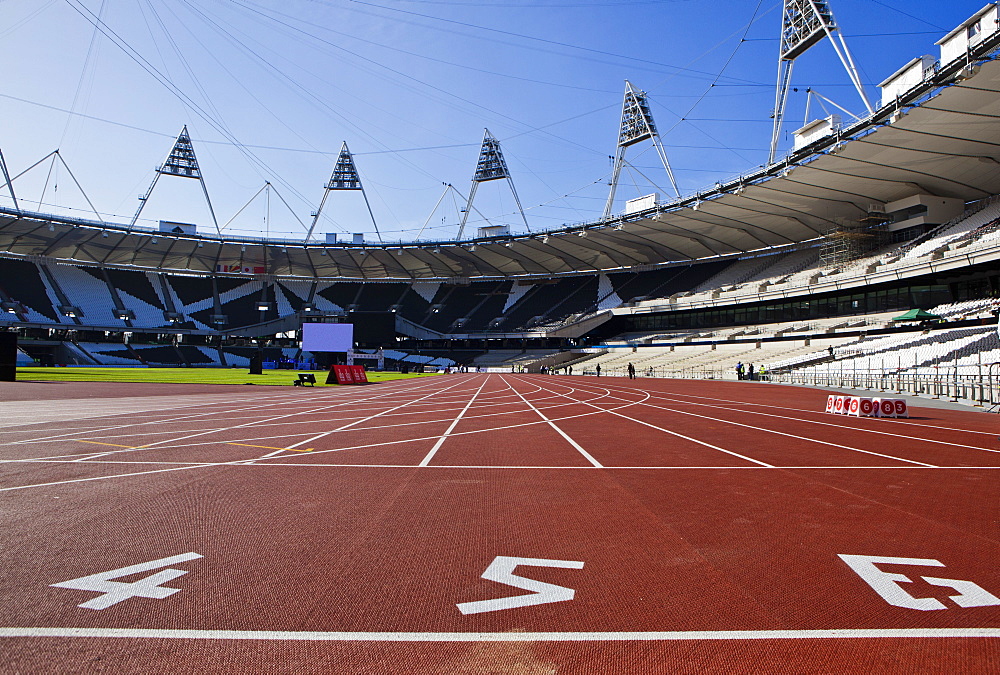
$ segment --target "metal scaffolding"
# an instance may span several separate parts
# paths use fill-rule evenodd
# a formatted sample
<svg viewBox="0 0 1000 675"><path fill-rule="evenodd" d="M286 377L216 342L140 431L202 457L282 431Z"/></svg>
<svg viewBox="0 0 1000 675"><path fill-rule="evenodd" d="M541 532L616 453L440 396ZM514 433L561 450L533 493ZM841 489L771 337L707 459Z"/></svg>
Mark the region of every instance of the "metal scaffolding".
<svg viewBox="0 0 1000 675"><path fill-rule="evenodd" d="M825 233L820 246L820 262L823 267L839 267L864 257L888 243L888 231L885 227L886 220L884 214L872 212L857 222L847 222L836 225Z"/></svg>

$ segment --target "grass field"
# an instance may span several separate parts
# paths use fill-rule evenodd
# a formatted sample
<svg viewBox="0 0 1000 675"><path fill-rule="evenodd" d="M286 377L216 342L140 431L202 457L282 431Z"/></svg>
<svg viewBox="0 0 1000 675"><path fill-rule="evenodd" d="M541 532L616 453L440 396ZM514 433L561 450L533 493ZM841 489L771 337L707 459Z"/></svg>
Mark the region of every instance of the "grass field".
<svg viewBox="0 0 1000 675"><path fill-rule="evenodd" d="M76 381L201 384L241 384L289 386L296 380L298 371L286 370L264 371L263 375L249 375L246 369L228 368L126 368L74 367L18 367L16 378L20 381ZM397 372L367 372L369 382L379 382L398 379L429 376L430 374L401 374ZM314 371L318 386L325 386L326 372Z"/></svg>

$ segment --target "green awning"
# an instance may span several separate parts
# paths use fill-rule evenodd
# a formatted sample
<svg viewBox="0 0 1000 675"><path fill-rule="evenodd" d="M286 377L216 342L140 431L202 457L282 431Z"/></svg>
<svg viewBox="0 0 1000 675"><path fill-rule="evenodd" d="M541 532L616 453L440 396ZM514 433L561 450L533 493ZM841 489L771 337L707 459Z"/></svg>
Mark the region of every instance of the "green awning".
<svg viewBox="0 0 1000 675"><path fill-rule="evenodd" d="M892 321L912 321L935 320L940 320L941 316L933 314L922 309L912 309L901 315L893 318Z"/></svg>

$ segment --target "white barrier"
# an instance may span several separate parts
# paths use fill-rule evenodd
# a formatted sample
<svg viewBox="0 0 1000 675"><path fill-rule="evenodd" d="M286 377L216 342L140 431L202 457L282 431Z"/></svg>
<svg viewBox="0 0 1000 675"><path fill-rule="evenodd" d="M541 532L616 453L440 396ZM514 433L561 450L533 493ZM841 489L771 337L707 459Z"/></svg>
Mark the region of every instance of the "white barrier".
<svg viewBox="0 0 1000 675"><path fill-rule="evenodd" d="M874 400L870 398L863 397L859 399L859 416L870 417L878 415Z"/></svg>
<svg viewBox="0 0 1000 675"><path fill-rule="evenodd" d="M852 395L850 409L847 414L856 417L873 417L876 415L875 408L875 402L868 398L853 396Z"/></svg>
<svg viewBox="0 0 1000 675"><path fill-rule="evenodd" d="M906 399L854 397L838 395L829 395L826 404L826 412L829 413L861 417L909 418Z"/></svg>
<svg viewBox="0 0 1000 675"><path fill-rule="evenodd" d="M879 405L878 415L879 417L892 418L896 417L896 410L893 399L885 398L876 399Z"/></svg>

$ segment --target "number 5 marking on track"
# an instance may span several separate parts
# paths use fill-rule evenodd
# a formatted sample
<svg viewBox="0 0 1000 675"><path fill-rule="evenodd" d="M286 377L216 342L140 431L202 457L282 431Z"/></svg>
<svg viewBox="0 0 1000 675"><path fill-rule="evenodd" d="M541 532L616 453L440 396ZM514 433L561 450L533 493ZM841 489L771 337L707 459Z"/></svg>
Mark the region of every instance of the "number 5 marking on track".
<svg viewBox="0 0 1000 675"><path fill-rule="evenodd" d="M133 582L119 582L112 579L157 569L174 564L201 558L204 556L192 552L70 580L50 585L54 587L97 592L104 594L83 603L77 607L99 610L104 609L122 601L135 597L162 599L180 591L180 589L164 587L160 585L188 573L182 570L168 569Z"/></svg>
<svg viewBox="0 0 1000 675"><path fill-rule="evenodd" d="M931 567L946 567L939 560L839 554L841 559L885 600L891 605L905 608L925 611L948 609L945 604L934 598L916 598L907 593L899 584L913 582L910 578L902 574L886 572L877 568L875 564L913 565ZM959 592L949 598L962 608L1000 605L1000 599L973 582L967 581L924 576L923 580L933 585L951 588Z"/></svg>
<svg viewBox="0 0 1000 675"><path fill-rule="evenodd" d="M531 594L473 602L459 603L455 606L465 615L573 600L575 593L573 589L518 576L512 573L520 565L558 568L581 569L585 566L583 562L573 561L497 556L482 574L482 578L533 592Z"/></svg>

